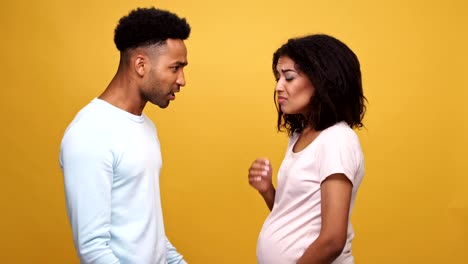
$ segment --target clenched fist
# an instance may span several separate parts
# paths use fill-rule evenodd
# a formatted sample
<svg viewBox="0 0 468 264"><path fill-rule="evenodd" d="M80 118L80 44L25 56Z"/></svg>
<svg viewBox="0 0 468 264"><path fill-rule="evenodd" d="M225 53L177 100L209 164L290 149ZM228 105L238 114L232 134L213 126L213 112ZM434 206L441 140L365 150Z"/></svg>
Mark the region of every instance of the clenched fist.
<svg viewBox="0 0 468 264"><path fill-rule="evenodd" d="M268 159L264 158L257 158L252 164L249 169L248 179L250 185L261 193L265 193L273 189L274 189L272 182L272 168L270 163Z"/></svg>

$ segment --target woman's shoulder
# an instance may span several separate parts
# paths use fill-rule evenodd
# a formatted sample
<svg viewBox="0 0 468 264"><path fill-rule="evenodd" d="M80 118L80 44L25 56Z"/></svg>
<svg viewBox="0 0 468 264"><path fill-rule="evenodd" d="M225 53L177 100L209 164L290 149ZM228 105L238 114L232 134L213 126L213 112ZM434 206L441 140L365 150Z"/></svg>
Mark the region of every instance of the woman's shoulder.
<svg viewBox="0 0 468 264"><path fill-rule="evenodd" d="M359 141L358 137L356 133L346 122L342 121L335 124L322 131L322 133L327 140L338 141Z"/></svg>

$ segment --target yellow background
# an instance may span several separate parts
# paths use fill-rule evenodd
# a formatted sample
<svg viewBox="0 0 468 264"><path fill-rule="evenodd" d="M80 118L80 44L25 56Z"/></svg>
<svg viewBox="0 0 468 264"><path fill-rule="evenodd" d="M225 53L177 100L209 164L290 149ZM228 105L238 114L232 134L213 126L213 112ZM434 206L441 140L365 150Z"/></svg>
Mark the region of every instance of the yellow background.
<svg viewBox="0 0 468 264"><path fill-rule="evenodd" d="M353 249L358 264L433 263L465 263L468 231L468 180L467 176L468 92L468 4L461 0L429 1L349 1L255 1L251 0L223 1L208 0L190 1L169 0L165 1L3 1L0 5L1 109L0 259L2 263L78 263L65 210L62 176L58 163L59 144L65 128L79 110L103 90L115 73L119 56L113 42L113 30L119 18L137 6L156 6L167 9L187 18L193 29L188 41L189 65L186 70L187 85L168 109L161 110L150 104L145 110L158 127L163 152L162 195L167 234L189 263L255 263L255 246L258 233L268 212L261 198L247 183L247 170L254 157L269 156L275 168L279 167L287 141L286 136L275 131L276 114L273 102L274 79L271 70L271 55L287 38L312 33L326 33L338 37L353 49L361 61L365 93L369 101L365 123L367 128L359 132L366 159L366 175L358 196L352 219L356 233Z"/></svg>

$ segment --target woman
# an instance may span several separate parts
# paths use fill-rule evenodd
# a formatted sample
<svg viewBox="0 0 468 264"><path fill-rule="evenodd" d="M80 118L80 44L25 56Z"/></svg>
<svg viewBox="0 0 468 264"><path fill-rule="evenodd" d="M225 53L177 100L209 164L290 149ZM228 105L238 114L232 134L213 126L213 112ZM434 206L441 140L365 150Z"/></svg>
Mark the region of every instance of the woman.
<svg viewBox="0 0 468 264"><path fill-rule="evenodd" d="M362 128L366 99L363 94L359 61L356 56L345 44L333 37L325 35L311 35L306 37L291 39L273 54L273 70L277 83L275 89L278 113L277 130L288 132L289 142L285 157L278 172L277 191L272 183L272 167L268 159L257 159L251 164L248 177L250 185L260 193L271 211L263 226L258 239L257 250L257 259L260 264L321 263L355 263L351 251L351 244L354 234L349 218L364 171L363 155L358 138L352 128Z"/></svg>

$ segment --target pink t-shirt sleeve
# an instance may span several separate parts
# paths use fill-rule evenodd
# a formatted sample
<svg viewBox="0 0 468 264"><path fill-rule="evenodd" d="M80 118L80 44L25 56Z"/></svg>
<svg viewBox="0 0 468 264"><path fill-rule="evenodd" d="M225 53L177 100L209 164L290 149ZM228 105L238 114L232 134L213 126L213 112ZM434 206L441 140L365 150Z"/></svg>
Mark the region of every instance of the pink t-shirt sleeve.
<svg viewBox="0 0 468 264"><path fill-rule="evenodd" d="M359 141L356 134L348 127L342 126L338 126L327 132L324 136L327 137L323 142L320 153L318 157L320 167L319 172L320 181L323 182L328 177L333 174L342 173L350 180L353 185L355 184L355 178L359 169L360 163L362 156L360 149Z"/></svg>

